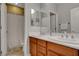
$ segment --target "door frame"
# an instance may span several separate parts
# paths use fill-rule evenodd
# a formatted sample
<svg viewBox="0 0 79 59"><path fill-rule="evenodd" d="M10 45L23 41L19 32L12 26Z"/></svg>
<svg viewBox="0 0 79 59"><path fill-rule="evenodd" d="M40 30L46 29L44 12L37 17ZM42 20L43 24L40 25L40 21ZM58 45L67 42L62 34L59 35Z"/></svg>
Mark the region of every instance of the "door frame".
<svg viewBox="0 0 79 59"><path fill-rule="evenodd" d="M7 7L5 3L2 3L1 6L1 28L2 26L1 31L1 46L2 56L5 56L7 53Z"/></svg>

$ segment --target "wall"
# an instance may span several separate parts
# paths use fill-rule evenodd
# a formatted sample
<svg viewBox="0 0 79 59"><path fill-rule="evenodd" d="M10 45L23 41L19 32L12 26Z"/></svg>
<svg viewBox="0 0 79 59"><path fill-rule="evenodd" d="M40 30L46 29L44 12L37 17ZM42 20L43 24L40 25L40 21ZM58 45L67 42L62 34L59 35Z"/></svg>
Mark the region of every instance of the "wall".
<svg viewBox="0 0 79 59"><path fill-rule="evenodd" d="M7 12L10 13L20 15L24 15L24 8L20 7L10 4L6 4L7 6Z"/></svg>
<svg viewBox="0 0 79 59"><path fill-rule="evenodd" d="M71 31L77 33L79 33L79 25L78 27L79 23L79 7L72 9L71 12Z"/></svg>
<svg viewBox="0 0 79 59"><path fill-rule="evenodd" d="M20 47L22 45L24 38L24 16L22 15L18 15L9 13L7 14L8 24L8 49L11 49L16 47Z"/></svg>
<svg viewBox="0 0 79 59"><path fill-rule="evenodd" d="M70 10L74 8L79 7L79 3L60 3L56 4L56 10L58 17L58 24L65 23L71 22L70 21L71 19L70 14ZM68 31L71 31L71 29L72 28L68 27ZM60 31L60 30L59 29L59 31Z"/></svg>
<svg viewBox="0 0 79 59"><path fill-rule="evenodd" d="M31 19L30 14L30 4L26 3L25 6L25 25L24 29L25 27L24 31L25 29L24 36L24 48L23 46L24 50L24 54L25 56L30 55L30 54L29 50L30 52L29 45L29 35L30 23L30 17Z"/></svg>

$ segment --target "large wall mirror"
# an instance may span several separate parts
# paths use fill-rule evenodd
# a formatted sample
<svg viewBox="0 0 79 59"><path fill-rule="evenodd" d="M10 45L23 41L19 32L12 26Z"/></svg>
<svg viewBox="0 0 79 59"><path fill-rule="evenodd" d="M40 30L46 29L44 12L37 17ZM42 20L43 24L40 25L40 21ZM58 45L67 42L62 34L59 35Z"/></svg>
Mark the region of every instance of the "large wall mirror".
<svg viewBox="0 0 79 59"><path fill-rule="evenodd" d="M53 33L62 33L66 32L71 33L71 32L78 33L79 31L79 25L78 27L79 23L79 6L78 8L79 4L75 4L71 3L67 4L68 3L58 4L57 3L53 5L57 6L57 8L54 7L54 9L53 8L51 12L49 9L40 8L42 9L38 8L40 9L36 8L37 9L31 9L31 27L35 28L32 30L37 30L35 31L39 30L39 32L43 34L50 33L50 34ZM42 6L43 7L41 4L40 7ZM53 10L55 9L55 11Z"/></svg>

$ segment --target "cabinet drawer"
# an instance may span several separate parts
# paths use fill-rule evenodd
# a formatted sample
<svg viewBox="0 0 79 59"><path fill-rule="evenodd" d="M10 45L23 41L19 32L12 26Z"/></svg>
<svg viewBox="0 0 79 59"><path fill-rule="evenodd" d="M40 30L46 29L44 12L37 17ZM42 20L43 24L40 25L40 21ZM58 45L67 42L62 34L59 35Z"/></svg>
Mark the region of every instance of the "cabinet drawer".
<svg viewBox="0 0 79 59"><path fill-rule="evenodd" d="M46 48L43 47L39 45L37 47L37 55L40 56L39 54L43 54L41 55L46 56Z"/></svg>
<svg viewBox="0 0 79 59"><path fill-rule="evenodd" d="M43 47L46 47L46 41L39 39L37 40L37 44Z"/></svg>
<svg viewBox="0 0 79 59"><path fill-rule="evenodd" d="M50 50L47 50L47 56L59 56L59 55Z"/></svg>
<svg viewBox="0 0 79 59"><path fill-rule="evenodd" d="M31 42L36 43L37 39L33 37L29 37L30 41Z"/></svg>
<svg viewBox="0 0 79 59"><path fill-rule="evenodd" d="M49 42L47 42L47 49L49 49L61 55L68 56L77 56L78 54L78 50L72 48L66 47L62 45L57 44Z"/></svg>
<svg viewBox="0 0 79 59"><path fill-rule="evenodd" d="M47 56L41 52L38 52L37 56Z"/></svg>

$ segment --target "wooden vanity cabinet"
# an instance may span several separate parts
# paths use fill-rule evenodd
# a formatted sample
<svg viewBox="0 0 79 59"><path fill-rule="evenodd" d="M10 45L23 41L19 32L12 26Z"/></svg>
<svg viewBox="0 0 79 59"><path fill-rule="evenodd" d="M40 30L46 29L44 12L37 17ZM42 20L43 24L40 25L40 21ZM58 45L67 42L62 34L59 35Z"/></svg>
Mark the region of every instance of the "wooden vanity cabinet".
<svg viewBox="0 0 79 59"><path fill-rule="evenodd" d="M50 42L47 42L47 55L50 56L78 56L78 50L71 48L61 45L54 43Z"/></svg>
<svg viewBox="0 0 79 59"><path fill-rule="evenodd" d="M37 46L36 48L37 44L36 43L37 39L32 37L29 37L30 41L30 52L31 56L36 56L36 52Z"/></svg>
<svg viewBox="0 0 79 59"><path fill-rule="evenodd" d="M46 48L47 50L46 45L46 41L39 39L37 41L37 56L46 56Z"/></svg>
<svg viewBox="0 0 79 59"><path fill-rule="evenodd" d="M79 50L68 47L58 44L51 42L40 39L32 37L29 37L30 41L30 50L31 56L78 56L79 54Z"/></svg>

